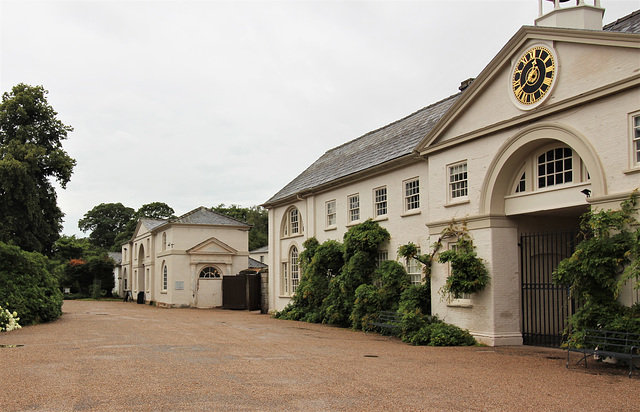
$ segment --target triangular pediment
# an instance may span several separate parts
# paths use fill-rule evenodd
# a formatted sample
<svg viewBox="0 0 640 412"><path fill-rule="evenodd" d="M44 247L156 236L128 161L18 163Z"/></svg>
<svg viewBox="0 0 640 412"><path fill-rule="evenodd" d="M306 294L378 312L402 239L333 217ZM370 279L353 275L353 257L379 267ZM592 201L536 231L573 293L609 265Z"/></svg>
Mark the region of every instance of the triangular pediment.
<svg viewBox="0 0 640 412"><path fill-rule="evenodd" d="M212 237L187 250L187 253L192 254L196 254L233 255L237 254L238 251L232 247L214 237Z"/></svg>
<svg viewBox="0 0 640 412"><path fill-rule="evenodd" d="M422 156L502 129L522 126L555 112L568 109L622 90L640 82L640 75L636 74L640 35L627 33L535 27L522 27L491 61L448 111L415 148ZM540 103L528 107L515 101L513 89L513 71L519 59L529 50L540 45L552 50L558 62L553 87Z"/></svg>

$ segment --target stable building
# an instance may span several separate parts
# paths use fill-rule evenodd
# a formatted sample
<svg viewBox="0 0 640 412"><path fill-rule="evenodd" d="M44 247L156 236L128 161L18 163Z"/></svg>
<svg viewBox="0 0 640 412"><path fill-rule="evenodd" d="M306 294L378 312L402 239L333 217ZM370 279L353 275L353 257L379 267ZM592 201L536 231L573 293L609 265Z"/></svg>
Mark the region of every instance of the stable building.
<svg viewBox="0 0 640 412"><path fill-rule="evenodd" d="M451 300L442 299L438 293L449 273L448 265L434 263L431 276L432 312L447 321L469 330L477 339L489 345L538 344L553 345L559 342L565 319L570 313L566 292L552 285L551 275L560 260L572 253L580 216L591 207L615 209L640 183L640 10L603 27L604 10L597 1L562 7L556 0L551 13L541 13L533 26L523 26L476 77L462 83L460 92L329 151L262 205L269 210L269 308L283 310L295 292L301 276L298 260L304 240L314 236L321 242L332 239L341 241L348 228L371 218L391 232L391 240L379 250L380 259L395 259L398 247L413 241L425 254L453 219L466 222L478 254L487 265L492 279L485 291ZM619 298L628 305L640 301L639 292L628 285ZM420 265L413 261L406 267L414 283L422 282Z"/></svg>
<svg viewBox="0 0 640 412"><path fill-rule="evenodd" d="M186 307L209 308L223 306L223 277L235 275L249 268L248 231L252 226L202 207L176 218L164 220L144 219L140 220L130 241L122 245L122 261L121 266L122 288L140 302L151 303L166 307Z"/></svg>

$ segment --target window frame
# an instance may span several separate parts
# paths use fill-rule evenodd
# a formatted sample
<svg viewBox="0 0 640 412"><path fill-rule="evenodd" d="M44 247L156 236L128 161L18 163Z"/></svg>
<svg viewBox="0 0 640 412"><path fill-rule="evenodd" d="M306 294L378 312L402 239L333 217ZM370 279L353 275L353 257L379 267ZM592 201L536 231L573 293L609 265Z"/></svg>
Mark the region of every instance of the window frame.
<svg viewBox="0 0 640 412"><path fill-rule="evenodd" d="M294 244L289 250L289 256L290 276L291 286L290 288L291 292L291 296L293 296L299 286L300 278L299 255L298 249Z"/></svg>
<svg viewBox="0 0 640 412"><path fill-rule="evenodd" d="M421 199L420 198L420 177L414 177L403 181L403 209L405 213L409 212L418 211L420 210ZM408 190L412 190L411 194Z"/></svg>
<svg viewBox="0 0 640 412"><path fill-rule="evenodd" d="M630 153L629 157L630 161L630 169L640 169L640 111L632 113L629 114L629 127L630 149Z"/></svg>
<svg viewBox="0 0 640 412"><path fill-rule="evenodd" d="M166 263L167 262L163 262L162 267L162 290L163 292L167 292L168 288L168 267Z"/></svg>
<svg viewBox="0 0 640 412"><path fill-rule="evenodd" d="M373 189L373 207L374 217L380 217L387 216L388 212L388 191L387 186L382 186Z"/></svg>
<svg viewBox="0 0 640 412"><path fill-rule="evenodd" d="M361 221L360 220L360 197L358 193L347 196L347 215L349 224Z"/></svg>
<svg viewBox="0 0 640 412"><path fill-rule="evenodd" d="M409 258L411 259L406 259L405 264L405 268L411 280L410 279L411 284L418 285L422 285L422 273L423 275L422 267L422 263L414 258ZM417 245L417 254L420 255L421 253L421 247Z"/></svg>
<svg viewBox="0 0 640 412"><path fill-rule="evenodd" d="M447 304L447 306L458 307L472 307L471 298L472 294L461 294L463 295L458 297L452 296L451 300ZM451 242L447 242L447 250L455 250L457 247L458 240ZM451 263L447 261L447 277L451 275Z"/></svg>
<svg viewBox="0 0 640 412"><path fill-rule="evenodd" d="M282 223L281 234L282 238L294 237L303 235L304 231L304 226L302 220L302 215L299 209L295 206L290 206L286 211L283 217Z"/></svg>
<svg viewBox="0 0 640 412"><path fill-rule="evenodd" d="M534 173L535 179L534 184L535 190L550 190L554 188L582 182L582 169L580 159L574 149L566 145L554 145L554 147L548 147L537 151L534 160ZM558 149L563 151L561 159L557 159ZM558 173L557 168L558 162L560 162L563 170ZM571 168L566 168L566 163L569 159L571 163ZM543 155L546 158L543 164L540 163L540 159ZM546 168L544 175L540 173L541 167ZM557 183L558 176L562 177L562 183ZM571 174L571 180L567 181L567 173ZM549 153L553 153L553 159L549 160ZM570 156L566 156L566 150L570 150ZM541 179L545 180L544 186L541 186ZM553 165L553 171L548 170L550 165ZM549 179L553 179L553 183L549 183Z"/></svg>
<svg viewBox="0 0 640 412"><path fill-rule="evenodd" d="M325 203L325 227L328 228L335 227L337 224L337 203L335 198L326 202ZM330 208L332 204L332 212Z"/></svg>
<svg viewBox="0 0 640 412"><path fill-rule="evenodd" d="M453 163L447 165L447 173L446 177L447 183L447 198L450 203L458 203L468 201L469 183L469 169L468 162L467 159ZM464 177L453 181L451 177L460 175L464 173ZM456 169L464 167L464 171L459 171ZM458 194L459 191L462 194Z"/></svg>
<svg viewBox="0 0 640 412"><path fill-rule="evenodd" d="M200 280L204 279L205 280L209 280L216 279L221 280L222 278L222 271L220 271L220 269L215 266L211 265L206 265L200 269L198 273L198 279ZM211 272L210 271L205 274L205 276L202 275L205 271L205 270L210 268L214 270L214 274L217 274L217 276L211 276Z"/></svg>
<svg viewBox="0 0 640 412"><path fill-rule="evenodd" d="M299 261L299 248L294 244L289 247L286 257L282 259L280 267L281 268L280 277L280 297L292 297L295 293L299 285L301 277Z"/></svg>

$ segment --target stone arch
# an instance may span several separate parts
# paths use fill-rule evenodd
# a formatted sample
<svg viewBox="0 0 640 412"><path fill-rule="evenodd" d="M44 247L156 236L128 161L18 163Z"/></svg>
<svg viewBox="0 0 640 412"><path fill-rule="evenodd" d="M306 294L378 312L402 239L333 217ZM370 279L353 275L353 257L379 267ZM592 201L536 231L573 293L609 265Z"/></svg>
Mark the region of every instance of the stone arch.
<svg viewBox="0 0 640 412"><path fill-rule="evenodd" d="M145 292L145 266L144 262L145 252L144 247L141 242L138 252L138 259L137 282L137 288L138 292Z"/></svg>
<svg viewBox="0 0 640 412"><path fill-rule="evenodd" d="M589 141L575 129L565 125L554 123L539 123L525 128L506 141L500 148L489 166L488 170L482 185L480 203L480 213L491 215L505 215L505 196L510 193L513 179L523 161L531 152L551 143L560 142L570 147L579 155L589 172L592 196L602 196L607 194L606 182L602 165L595 150Z"/></svg>

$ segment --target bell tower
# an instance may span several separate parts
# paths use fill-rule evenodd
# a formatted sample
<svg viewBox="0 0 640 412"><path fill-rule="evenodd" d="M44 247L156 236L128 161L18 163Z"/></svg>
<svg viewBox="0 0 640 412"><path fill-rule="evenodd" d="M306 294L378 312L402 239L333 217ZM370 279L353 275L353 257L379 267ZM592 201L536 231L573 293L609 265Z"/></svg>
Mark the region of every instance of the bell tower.
<svg viewBox="0 0 640 412"><path fill-rule="evenodd" d="M561 6L561 3L567 3L571 0L539 0L539 16L535 21L536 26L567 28L590 30L602 30L603 26L602 22L604 14L604 8L601 7L600 0L596 0L590 1L587 5L585 0L575 0L575 5ZM543 7L544 1L553 2L553 10L544 14Z"/></svg>

